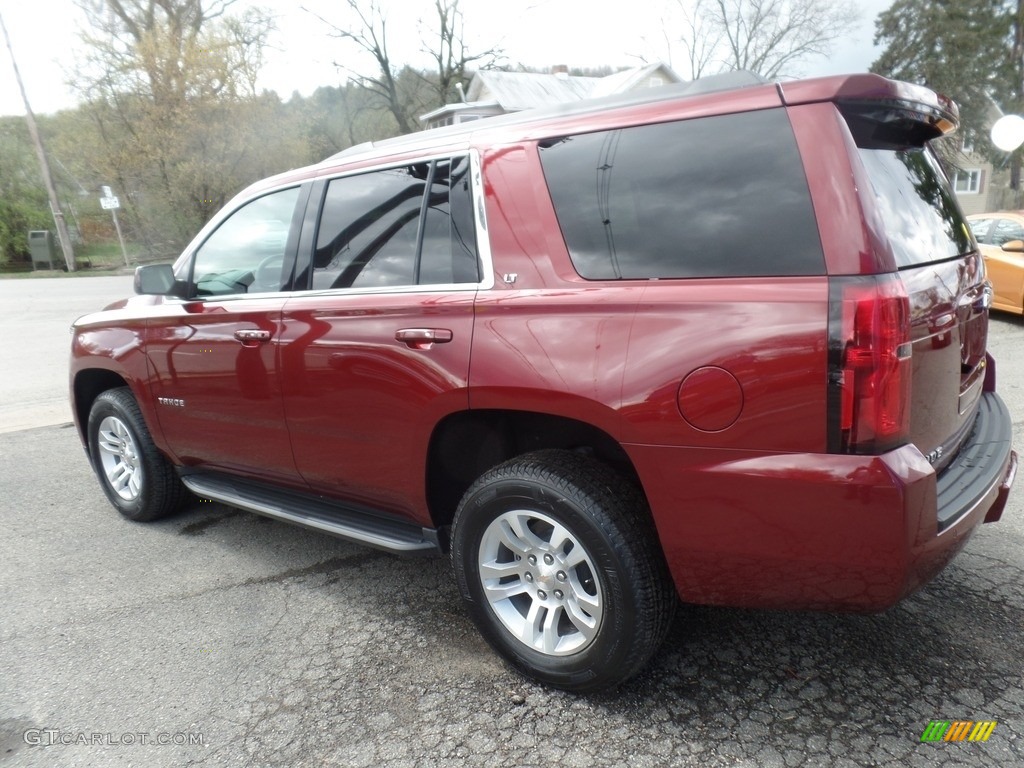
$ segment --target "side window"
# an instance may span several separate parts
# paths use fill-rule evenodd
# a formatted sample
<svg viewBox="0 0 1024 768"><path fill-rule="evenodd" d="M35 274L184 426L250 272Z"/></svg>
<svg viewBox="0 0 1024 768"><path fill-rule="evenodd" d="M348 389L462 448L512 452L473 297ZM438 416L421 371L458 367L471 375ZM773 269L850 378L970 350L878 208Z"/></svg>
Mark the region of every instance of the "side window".
<svg viewBox="0 0 1024 768"><path fill-rule="evenodd" d="M468 176L468 157L417 164L333 179L327 188L317 235L313 274L313 289L377 287L476 282L478 273Z"/></svg>
<svg viewBox="0 0 1024 768"><path fill-rule="evenodd" d="M997 219L989 235L989 238L992 245L1001 246L1008 242L1015 240L1024 240L1024 227L1014 221L1006 219Z"/></svg>
<svg viewBox="0 0 1024 768"><path fill-rule="evenodd" d="M432 177L424 224L424 232L417 279L418 284L443 284L473 282L479 282L479 272L469 177L469 163L468 156L436 163Z"/></svg>
<svg viewBox="0 0 1024 768"><path fill-rule="evenodd" d="M286 250L292 219L301 189L294 187L269 194L247 203L228 217L202 244L195 255L192 273L192 293L196 296L206 296L281 291L285 281Z"/></svg>
<svg viewBox="0 0 1024 768"><path fill-rule="evenodd" d="M978 169L970 169L968 170L956 169L952 180L955 192L959 194L975 194L981 191L982 170Z"/></svg>
<svg viewBox="0 0 1024 768"><path fill-rule="evenodd" d="M968 223L976 240L982 244L989 244L988 233L992 223L992 219L976 219L968 221Z"/></svg>
<svg viewBox="0 0 1024 768"><path fill-rule="evenodd" d="M562 232L576 271L587 279L631 279L824 274L824 259L807 183L793 133L784 110L777 109L649 125L549 139L540 143L541 163Z"/></svg>
<svg viewBox="0 0 1024 768"><path fill-rule="evenodd" d="M414 266L420 211L429 165L416 165L335 179L328 185L318 231L314 261L313 289L370 286L407 285L413 283Z"/></svg>

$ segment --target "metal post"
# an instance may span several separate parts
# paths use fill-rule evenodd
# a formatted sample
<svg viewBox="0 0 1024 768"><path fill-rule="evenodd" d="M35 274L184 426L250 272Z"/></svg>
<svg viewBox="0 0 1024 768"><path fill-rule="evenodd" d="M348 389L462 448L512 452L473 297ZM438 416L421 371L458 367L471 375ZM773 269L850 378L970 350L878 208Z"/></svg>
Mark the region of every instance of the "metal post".
<svg viewBox="0 0 1024 768"><path fill-rule="evenodd" d="M116 211L116 208L112 208L111 211L114 223L118 236L126 267L130 267L129 260Z"/></svg>
<svg viewBox="0 0 1024 768"><path fill-rule="evenodd" d="M116 211L120 206L118 197L113 195L112 187L103 184L101 187L102 196L100 199L101 206L105 209L110 209L113 220L118 236L120 245L126 266L130 265L119 222Z"/></svg>

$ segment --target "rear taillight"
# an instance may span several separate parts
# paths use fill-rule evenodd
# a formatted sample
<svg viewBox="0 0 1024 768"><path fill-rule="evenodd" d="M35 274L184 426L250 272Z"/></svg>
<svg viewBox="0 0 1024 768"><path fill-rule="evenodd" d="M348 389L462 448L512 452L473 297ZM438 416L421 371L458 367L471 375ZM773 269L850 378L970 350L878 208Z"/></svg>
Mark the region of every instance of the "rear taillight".
<svg viewBox="0 0 1024 768"><path fill-rule="evenodd" d="M905 443L909 434L911 366L909 300L899 275L890 274L870 277L839 277L830 279L829 358L828 401L829 407L829 450L833 452L867 454L881 453Z"/></svg>

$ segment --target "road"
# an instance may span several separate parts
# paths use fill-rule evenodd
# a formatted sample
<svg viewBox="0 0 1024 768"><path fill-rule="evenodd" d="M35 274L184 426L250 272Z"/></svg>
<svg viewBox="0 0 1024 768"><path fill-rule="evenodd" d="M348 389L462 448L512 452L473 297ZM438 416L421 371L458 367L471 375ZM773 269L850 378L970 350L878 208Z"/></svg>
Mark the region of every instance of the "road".
<svg viewBox="0 0 1024 768"><path fill-rule="evenodd" d="M70 278L0 279L0 360L4 361L0 378L0 433L31 427L64 423L72 419L68 399L68 354L70 346L69 325L80 316L102 308L110 303L133 293L131 275Z"/></svg>
<svg viewBox="0 0 1024 768"><path fill-rule="evenodd" d="M666 645L645 674L610 695L578 696L545 689L511 673L482 642L461 608L446 561L402 559L214 504L199 504L171 519L148 525L128 523L111 510L91 473L73 429L60 424L0 433L0 596L0 763L6 768L45 766L630 766L840 766L1004 766L1024 764L1024 484L1019 485L1000 523L983 527L954 562L928 588L876 617L687 607L681 611ZM1024 446L1024 321L1001 317L992 322L990 348L999 360L999 387L1014 414L1016 447ZM930 720L997 721L991 737L984 743L922 743L920 737ZM39 355L40 364L64 368L64 354L44 362L40 335L20 345L5 344L5 377ZM59 324L78 308L62 307L58 296L82 296L79 280L31 303L30 312ZM0 327L10 330L12 306L0 304Z"/></svg>

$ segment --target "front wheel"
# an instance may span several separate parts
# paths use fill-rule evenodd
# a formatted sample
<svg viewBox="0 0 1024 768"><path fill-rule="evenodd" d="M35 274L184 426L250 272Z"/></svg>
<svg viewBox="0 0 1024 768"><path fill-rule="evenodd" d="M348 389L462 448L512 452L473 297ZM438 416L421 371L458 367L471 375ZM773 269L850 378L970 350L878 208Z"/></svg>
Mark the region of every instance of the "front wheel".
<svg viewBox="0 0 1024 768"><path fill-rule="evenodd" d="M91 408L87 428L88 446L91 460L101 485L111 503L126 517L135 521L152 521L179 510L188 494L170 463L154 445L135 398L127 387L105 391L97 397Z"/></svg>
<svg viewBox="0 0 1024 768"><path fill-rule="evenodd" d="M565 451L545 450L515 458L485 473L467 492L458 508L453 526L452 559L459 587L471 617L490 644L519 671L544 683L578 692L611 688L637 673L653 655L667 632L677 600L643 498L635 488L606 467L583 456Z"/></svg>

